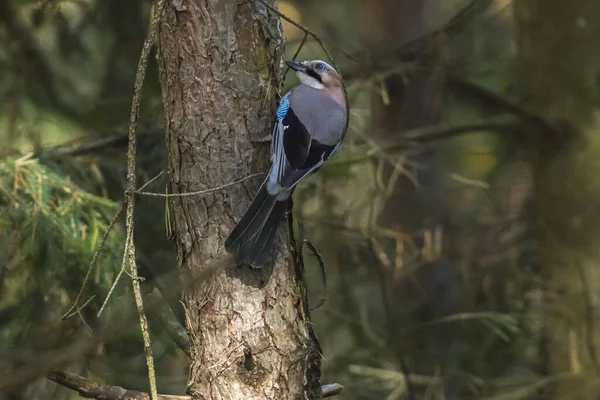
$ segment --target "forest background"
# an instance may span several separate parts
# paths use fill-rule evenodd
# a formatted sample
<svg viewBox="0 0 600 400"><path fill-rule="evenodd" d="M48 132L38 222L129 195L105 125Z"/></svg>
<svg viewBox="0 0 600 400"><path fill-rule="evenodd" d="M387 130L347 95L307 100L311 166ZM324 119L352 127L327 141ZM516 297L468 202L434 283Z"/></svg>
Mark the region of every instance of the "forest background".
<svg viewBox="0 0 600 400"><path fill-rule="evenodd" d="M333 56L345 80L351 111L348 131L341 150L317 174L305 180L295 193L294 218L321 256L305 250L306 285L313 326L323 351L322 381L343 384L342 399L596 399L600 390L599 340L600 183L598 176L600 153L600 3L596 0L561 1L557 0L278 0L279 11L314 32L317 37L282 19L286 60L302 46L298 59L329 59L316 39L321 40ZM116 316L136 312L129 276L118 280L100 318L96 318L120 270L127 229L123 216L117 219L80 298L79 294L93 256L123 200L127 185L127 148L132 96L140 54L153 13L149 1L3 0L0 9L0 399L75 399L79 395L43 377L73 339L110 325ZM135 253L145 299L165 298L147 312L159 392L182 394L188 383L188 356L161 312L170 308L177 317L169 323L185 325L186 310L169 288L176 287L177 255L173 240L172 210L165 198L137 196ZM144 392L150 391L142 336L135 317L133 323L119 328L112 339L69 359L69 369L96 380ZM167 154L159 68L153 51L148 65L137 129L137 182L156 192L169 191ZM283 88L294 86L298 79L289 72ZM321 264L327 273L325 290Z"/></svg>

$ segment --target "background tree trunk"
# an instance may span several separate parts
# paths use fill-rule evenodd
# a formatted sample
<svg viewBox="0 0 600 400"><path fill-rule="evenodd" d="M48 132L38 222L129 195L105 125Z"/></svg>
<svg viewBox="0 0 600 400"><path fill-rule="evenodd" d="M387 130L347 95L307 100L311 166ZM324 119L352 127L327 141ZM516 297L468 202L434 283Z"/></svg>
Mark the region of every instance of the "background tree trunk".
<svg viewBox="0 0 600 400"><path fill-rule="evenodd" d="M279 20L259 2L223 0L196 0L185 2L179 11L169 1L159 35L160 78L163 92L172 189L174 193L196 191L225 184L255 172L266 171L272 118L281 81L283 45ZM188 390L196 399L280 399L320 397L320 359L317 342L308 323L303 291L287 251L280 254L273 268L258 269L238 268L233 262L210 278L201 280L183 295L191 344L191 363ZM225 254L223 242L248 205L260 182L256 179L204 197L181 197L174 200L175 233L182 276L196 276Z"/></svg>
<svg viewBox="0 0 600 400"><path fill-rule="evenodd" d="M598 377L600 372L597 349L600 339L599 325L595 323L600 315L597 298L600 288L600 269L597 264L600 253L600 136L600 90L598 85L600 69L600 2L593 0L566 2L558 0L520 0L515 3L515 13L519 30L519 51L525 88L533 104L540 112L562 127L559 138L546 132L539 132L538 141L533 143L535 204L540 218L541 249L545 287L545 350L547 358L547 373L556 378L552 399L596 399L598 395Z"/></svg>

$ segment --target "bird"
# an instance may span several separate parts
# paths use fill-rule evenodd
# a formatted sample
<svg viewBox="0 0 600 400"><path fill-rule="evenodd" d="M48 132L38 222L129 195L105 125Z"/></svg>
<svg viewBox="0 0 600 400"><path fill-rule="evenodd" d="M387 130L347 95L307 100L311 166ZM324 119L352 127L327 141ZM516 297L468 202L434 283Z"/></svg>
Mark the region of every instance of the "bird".
<svg viewBox="0 0 600 400"><path fill-rule="evenodd" d="M268 173L248 209L231 232L225 242L225 250L234 257L238 265L248 265L255 268L259 268L270 262L274 247L274 242L280 222L285 218L290 198L298 183L307 176L317 171L335 152L341 144L346 129L347 111L341 76L332 66L322 60L310 60L301 62L292 60L285 62L296 74L301 83L287 92L281 99L277 111L272 135L270 157L271 165Z"/></svg>

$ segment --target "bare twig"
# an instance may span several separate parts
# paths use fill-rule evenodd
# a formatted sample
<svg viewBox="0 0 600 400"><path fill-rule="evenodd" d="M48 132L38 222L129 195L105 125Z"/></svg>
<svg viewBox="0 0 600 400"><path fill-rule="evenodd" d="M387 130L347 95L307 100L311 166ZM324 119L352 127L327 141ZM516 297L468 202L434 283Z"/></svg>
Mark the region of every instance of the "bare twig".
<svg viewBox="0 0 600 400"><path fill-rule="evenodd" d="M319 264L322 278L323 288L323 292L321 297L319 301L315 306L311 308L311 311L317 309L322 306L325 302L327 298L327 275L324 262L322 256L314 244L308 240L304 239L303 243L307 245L313 254L316 258Z"/></svg>
<svg viewBox="0 0 600 400"><path fill-rule="evenodd" d="M144 312L143 301L136 263L135 256L134 233L134 213L136 182L136 133L140 107L142 88L147 68L148 58L156 36L161 15L165 0L158 0L156 4L148 34L144 42L136 74L130 117L129 135L127 158L127 180L125 197L126 201L126 233L124 260L126 256L130 270L132 286L144 344L144 349L148 370L151 400L157 400L158 396L153 358L147 318Z"/></svg>
<svg viewBox="0 0 600 400"><path fill-rule="evenodd" d="M78 392L81 397L86 398L102 400L150 400L151 398L148 393L125 389L119 386L105 385L79 375L68 372L59 372L55 371L47 374L47 378L61 385ZM191 400L191 396L183 395L158 395L153 399L162 400Z"/></svg>
<svg viewBox="0 0 600 400"><path fill-rule="evenodd" d="M127 260L126 252L128 248L127 242L125 245L121 268L110 289L106 297L97 314L98 319L99 318L106 306L123 274L126 272ZM159 174L144 184L139 190L143 190L144 188L148 186L162 175L163 171L162 170ZM124 208L125 203L122 204L121 212ZM129 240L132 238L128 238Z"/></svg>
<svg viewBox="0 0 600 400"><path fill-rule="evenodd" d="M294 225L293 214L292 215L293 209L293 200L291 196L288 203L287 218L288 230L287 228L289 243L289 248L293 261L295 267L297 263L297 258L298 248L293 225Z"/></svg>
<svg viewBox="0 0 600 400"><path fill-rule="evenodd" d="M79 359L84 355L89 353L97 346L102 343L110 342L116 340L121 332L130 325L131 315L127 315L126 317L115 320L106 326L101 327L92 337L83 337L63 347L44 352L36 352L36 354L30 357L24 357L23 352L17 349L18 354L21 359L18 368L8 374L0 374L0 392L17 388L45 374L49 371L63 368L74 360ZM10 354L3 353L0 359L3 361L11 358Z"/></svg>
<svg viewBox="0 0 600 400"><path fill-rule="evenodd" d="M124 134L114 134L96 139L87 141L82 143L81 144L81 139L77 139L69 143L62 144L53 148L41 150L37 156L44 158L48 157L51 158L55 158L74 157L106 149L112 147L127 145L128 136ZM78 146L74 147L74 142L80 142Z"/></svg>
<svg viewBox="0 0 600 400"><path fill-rule="evenodd" d="M387 339L389 348L394 348L393 341L397 339L398 333L394 324L391 309L391 303L388 284L389 271L386 271L386 267L379 256L375 245L378 243L374 240L374 236L371 236L368 247L375 262L374 265L379 278L382 300L386 322L388 326L388 335ZM403 375L407 377L409 376L409 370L403 354L397 354L400 369ZM410 400L415 400L414 394L415 392L410 379L405 381L407 397Z"/></svg>
<svg viewBox="0 0 600 400"><path fill-rule="evenodd" d="M442 26L402 44L398 52L402 56L410 56L414 50L425 47L427 43L433 40L440 35L444 35L449 36L467 26L468 22L472 20L473 15L488 8L493 1L488 0L472 0L462 8L446 23Z"/></svg>
<svg viewBox="0 0 600 400"><path fill-rule="evenodd" d="M161 170L157 175L152 178L136 191L137 194L137 192L142 190L151 184L159 178L164 174L164 171Z"/></svg>
<svg viewBox="0 0 600 400"><path fill-rule="evenodd" d="M300 52L304 46L308 37L308 33L305 32L303 38L300 43L297 49L292 58L294 61L297 58ZM286 76L290 69L290 68L288 65L284 73L284 77Z"/></svg>
<svg viewBox="0 0 600 400"><path fill-rule="evenodd" d="M418 142L426 142L438 140L469 133L477 131L489 130L498 131L513 131L520 127L522 124L514 118L508 117L501 117L490 120L479 122L456 124L442 124L412 129L403 134L403 139ZM406 146L406 143L402 143L401 146Z"/></svg>
<svg viewBox="0 0 600 400"><path fill-rule="evenodd" d="M125 310L125 312L113 319L108 324L104 324L97 329L93 336L82 337L60 348L42 352L38 351L28 357L21 349L14 349L12 356L10 352L0 354L0 369L5 370L1 362L6 360L15 359L19 361L18 368L8 374L0 374L0 392L17 388L51 371L62 369L66 366L90 353L100 344L113 342L119 339L122 332L132 326L136 310ZM162 294L164 299L170 299L180 295L182 291L192 290L200 283L229 266L235 265L234 259L226 253L221 256L212 260L206 268L188 276L182 281L182 285L173 285L164 290ZM148 309L158 307L154 299L148 299Z"/></svg>
<svg viewBox="0 0 600 400"><path fill-rule="evenodd" d="M172 198L173 197L183 197L199 195L204 195L212 193L247 181L259 177L263 177L267 174L263 173L256 173L240 179L223 185L208 189L193 192L177 193L163 193L147 192L141 191L141 189L134 192L135 194L154 197Z"/></svg>
<svg viewBox="0 0 600 400"><path fill-rule="evenodd" d="M74 302L70 309L66 313L65 312L61 318L63 320L71 316L74 309L78 308L82 308L85 306L79 307L79 302L92 271L97 261L99 255L102 250L109 235L117 221L124 209L124 204L122 204L118 211L113 217L108 226L102 237L98 247L94 253L87 272L83 282Z"/></svg>
<svg viewBox="0 0 600 400"><path fill-rule="evenodd" d="M481 122L469 122L461 124L440 124L411 129L403 133L401 139L397 141L373 142L371 148L367 150L359 148L358 150L337 159L329 161L323 168L330 168L345 165L366 162L374 158L379 157L382 153L393 152L396 154L400 151L402 155L413 155L419 153L428 149L427 144L433 144L437 141L478 131L493 131L499 133L519 133L522 126L518 119L507 117L501 117Z"/></svg>
<svg viewBox="0 0 600 400"><path fill-rule="evenodd" d="M81 310L87 306L96 296L97 295L93 295L79 307L76 307L76 309L62 316L64 317L60 319L66 319L76 314L79 314L81 317ZM83 322L85 323L85 319Z"/></svg>
<svg viewBox="0 0 600 400"><path fill-rule="evenodd" d="M547 132L557 133L557 128L542 116L520 104L489 89L470 81L449 74L448 79L449 84L482 100L489 104L499 108L504 109Z"/></svg>
<svg viewBox="0 0 600 400"><path fill-rule="evenodd" d="M119 133L113 134L104 133L104 137L83 142L80 138L60 145L44 149L35 154L34 157L47 158L55 158L74 157L105 150L109 148L125 146L128 142L128 135ZM141 137L147 138L155 135L159 135L164 132L164 128L151 128L138 133L138 139ZM81 144L76 146L76 142Z"/></svg>
<svg viewBox="0 0 600 400"><path fill-rule="evenodd" d="M126 242L123 254L122 262L120 270L106 296L106 297L97 314L97 318L99 318L103 312L116 287L122 276L125 272L127 263L127 252L128 242Z"/></svg>
<svg viewBox="0 0 600 400"><path fill-rule="evenodd" d="M187 333L185 329L176 318L171 308L161 294L159 290L155 286L149 297L154 300L156 306L153 313L159 321L161 325L169 336L188 357L190 356L189 350L190 346L190 341Z"/></svg>
<svg viewBox="0 0 600 400"><path fill-rule="evenodd" d="M517 116L523 120L545 131L555 134L560 133L550 120L549 122L546 118L516 101L493 91L476 83L447 73L446 77L448 86L452 88L459 94L468 96L481 102L483 106L491 106L510 113ZM402 67L375 67L370 70L366 70L362 68L345 72L346 79L352 80L356 79L364 81L379 81L384 78L391 75L402 74L402 76L409 78L419 75L430 75L434 72L434 68L426 63L426 61L406 62L400 62Z"/></svg>
<svg viewBox="0 0 600 400"><path fill-rule="evenodd" d="M412 374L407 374L398 371L372 367L361 365L353 364L349 366L348 370L351 374L355 374L367 377L371 377L389 381L404 382L411 382L418 385L425 385L438 384L442 383L439 377L434 377L423 375Z"/></svg>

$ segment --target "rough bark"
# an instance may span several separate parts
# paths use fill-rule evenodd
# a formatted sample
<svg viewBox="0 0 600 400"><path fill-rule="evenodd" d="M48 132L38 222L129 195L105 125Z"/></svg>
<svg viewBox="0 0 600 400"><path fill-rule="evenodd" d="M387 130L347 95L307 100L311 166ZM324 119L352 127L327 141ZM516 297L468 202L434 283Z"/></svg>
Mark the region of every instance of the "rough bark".
<svg viewBox="0 0 600 400"><path fill-rule="evenodd" d="M255 172L266 171L272 119L282 76L283 43L279 21L259 2L227 0L191 0L183 2L168 2L159 35L159 64L166 123L172 191L178 193L200 190L225 184ZM225 269L197 283L183 294L188 320L191 361L188 391L195 399L288 399L320 397L320 361L317 342L308 323L304 291L286 249L281 248L274 267L254 270L229 263ZM173 201L175 232L182 277L197 276L225 254L223 242L248 205L260 183L258 179L202 197L180 197Z"/></svg>
<svg viewBox="0 0 600 400"><path fill-rule="evenodd" d="M566 2L559 0L520 0L515 3L515 15L519 30L519 52L524 86L534 106L545 116L562 128L559 135L532 131L532 154L534 158L534 196L540 223L542 264L542 272L545 284L545 346L547 373L555 378L551 393L552 399L596 399L600 369L597 349L600 342L600 326L597 321L600 316L597 295L600 291L600 229L600 180L598 174L600 170L600 89L598 84L600 69L600 2L593 0Z"/></svg>

